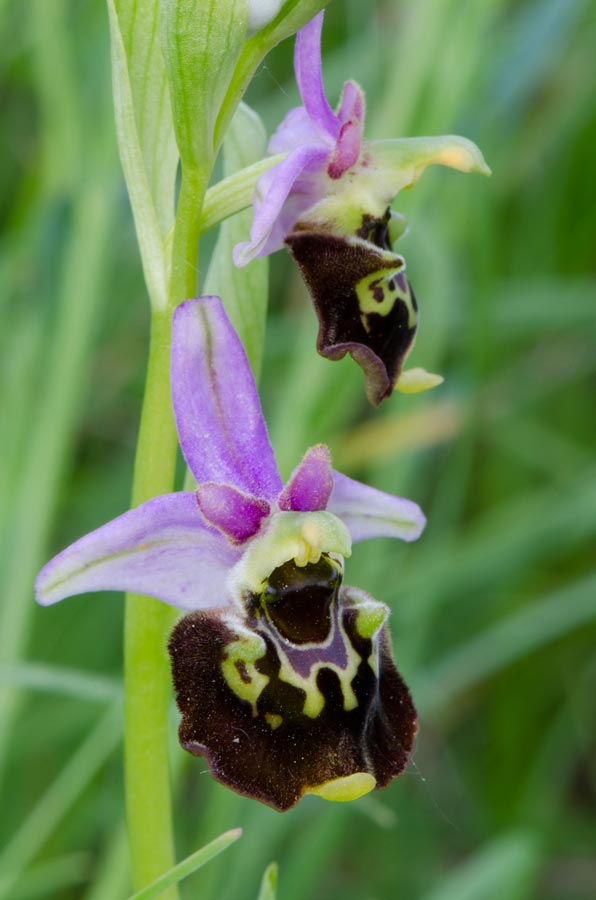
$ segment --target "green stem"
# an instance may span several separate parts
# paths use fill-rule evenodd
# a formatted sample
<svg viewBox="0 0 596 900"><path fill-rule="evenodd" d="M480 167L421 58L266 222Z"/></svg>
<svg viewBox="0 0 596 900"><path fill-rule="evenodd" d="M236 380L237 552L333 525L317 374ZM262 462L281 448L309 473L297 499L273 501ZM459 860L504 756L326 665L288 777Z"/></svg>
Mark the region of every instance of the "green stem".
<svg viewBox="0 0 596 900"><path fill-rule="evenodd" d="M166 642L176 613L170 608L149 597L128 595L126 607L125 638L125 757L128 824L134 887L139 890L175 865L168 752L168 715L170 699L170 671ZM195 293L201 211L208 175L193 172L183 176L173 241L172 267L167 310L154 310L151 321L151 336L146 385L136 457L132 501L135 506L153 497L173 490L178 445L170 398L170 377L171 317L175 306ZM176 900L178 894L175 886L163 893L164 900Z"/></svg>
<svg viewBox="0 0 596 900"><path fill-rule="evenodd" d="M153 880L173 865L174 859L167 744L168 736L167 721L170 696L166 636L173 619L172 610L154 599L130 594L126 602L125 633L125 755L127 802L133 881L139 887ZM133 506L159 494L171 492L174 482L177 442L169 394L170 316L166 313L154 313L152 317L151 340L145 393L137 451L132 499ZM175 899L175 891L167 899Z"/></svg>
<svg viewBox="0 0 596 900"><path fill-rule="evenodd" d="M172 262L168 301L170 312L181 302L195 296L198 264L198 243L202 228L202 214L206 191L211 172L210 170L200 171L191 169L187 171L183 170L183 175L178 203L176 222L173 241Z"/></svg>

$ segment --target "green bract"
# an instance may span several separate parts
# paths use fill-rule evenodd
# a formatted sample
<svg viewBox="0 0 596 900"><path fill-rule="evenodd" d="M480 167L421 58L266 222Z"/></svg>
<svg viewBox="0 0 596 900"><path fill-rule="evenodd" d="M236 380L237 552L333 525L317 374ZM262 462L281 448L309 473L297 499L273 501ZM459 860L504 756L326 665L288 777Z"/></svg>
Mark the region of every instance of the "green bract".
<svg viewBox="0 0 596 900"><path fill-rule="evenodd" d="M250 225L252 210L248 209L222 222L216 246L212 255L204 287L205 293L222 296L230 319L245 347L255 378L259 375L265 335L265 324L268 295L268 259L256 260L242 271L229 264L233 248ZM258 115L244 103L240 103L223 144L223 163L224 175L233 178L236 173L245 171L264 156L266 148L266 133ZM225 199L220 196L216 209L221 214ZM252 178L251 189L245 196L247 206L255 183ZM235 197L236 209L241 201L240 189ZM214 190L226 187L226 181L222 181ZM207 211L204 207L203 214L204 221Z"/></svg>
<svg viewBox="0 0 596 900"><path fill-rule="evenodd" d="M175 177L178 160L164 64L159 44L154 39L159 13L157 0L107 0L110 26L115 120L120 155L133 213L145 278L151 303L154 308L165 308L167 301L167 277L168 265L164 242L174 220Z"/></svg>
<svg viewBox="0 0 596 900"><path fill-rule="evenodd" d="M211 166L215 155L214 134L216 120L246 38L248 25L248 0L164 0L162 7L162 37L173 108L176 136L183 164L199 171Z"/></svg>

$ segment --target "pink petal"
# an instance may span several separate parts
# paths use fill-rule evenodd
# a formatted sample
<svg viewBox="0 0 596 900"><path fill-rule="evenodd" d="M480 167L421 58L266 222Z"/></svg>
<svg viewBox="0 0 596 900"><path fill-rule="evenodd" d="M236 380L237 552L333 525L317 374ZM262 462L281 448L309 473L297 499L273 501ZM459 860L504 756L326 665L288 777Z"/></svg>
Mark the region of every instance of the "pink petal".
<svg viewBox="0 0 596 900"><path fill-rule="evenodd" d="M199 509L208 524L218 529L233 543L239 544L244 542L256 534L260 527L262 520L270 514L271 508L267 501L250 496L227 484L218 484L211 482L205 482L197 486L196 496Z"/></svg>
<svg viewBox="0 0 596 900"><path fill-rule="evenodd" d="M295 74L302 101L312 121L335 139L339 132L339 123L326 98L322 77L321 37L324 15L323 10L297 33L294 60Z"/></svg>
<svg viewBox="0 0 596 900"><path fill-rule="evenodd" d="M281 509L306 512L322 510L326 509L333 487L333 479L328 448L324 445L318 445L309 449L299 465L293 472L278 501Z"/></svg>
<svg viewBox="0 0 596 900"><path fill-rule="evenodd" d="M362 145L362 123L355 121L349 121L342 125L339 137L332 155L329 162L327 170L330 178L337 179L341 177L344 173L355 165L360 156Z"/></svg>
<svg viewBox="0 0 596 900"><path fill-rule="evenodd" d="M338 118L341 127L335 147L328 166L328 173L331 178L336 179L341 177L343 173L355 165L362 153L362 143L364 112L364 94L357 83L349 81L344 86L338 112Z"/></svg>
<svg viewBox="0 0 596 900"><path fill-rule="evenodd" d="M352 81L347 81L344 85L337 114L337 117L341 125L353 119L362 124L364 120L365 104L363 91L357 83Z"/></svg>

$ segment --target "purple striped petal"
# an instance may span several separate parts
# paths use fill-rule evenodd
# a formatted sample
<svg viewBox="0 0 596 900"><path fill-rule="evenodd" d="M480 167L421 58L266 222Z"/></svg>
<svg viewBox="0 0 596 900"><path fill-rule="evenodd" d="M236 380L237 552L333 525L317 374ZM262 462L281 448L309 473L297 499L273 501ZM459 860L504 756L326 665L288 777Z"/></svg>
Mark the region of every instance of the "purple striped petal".
<svg viewBox="0 0 596 900"><path fill-rule="evenodd" d="M226 580L229 570L239 558L239 552L231 547L219 533L203 524L193 493L172 493L155 498L127 512L82 538L59 554L42 569L36 581L36 598L41 605L50 605L66 597L82 593L107 590L129 591L152 596L180 609L193 610L227 605Z"/></svg>
<svg viewBox="0 0 596 900"><path fill-rule="evenodd" d="M282 486L262 413L254 379L244 349L229 320L220 299L216 297L205 297L183 302L174 312L172 330L172 393L174 410L180 442L185 458L197 482L211 481L232 485L248 494L269 499L277 498Z"/></svg>
<svg viewBox="0 0 596 900"><path fill-rule="evenodd" d="M254 203L254 215L249 242L239 243L234 249L233 256L236 266L243 266L256 257L269 255L283 247L285 238L291 231L302 214L320 199L320 192L314 180L311 186L303 176L323 171L331 150L323 145L307 144L296 148L287 158L264 174L258 181ZM296 185L300 178L304 183Z"/></svg>
<svg viewBox="0 0 596 900"><path fill-rule="evenodd" d="M339 123L326 98L322 77L321 38L324 15L323 10L297 33L294 60L295 75L302 101L312 121L333 138L337 138L339 131Z"/></svg>
<svg viewBox="0 0 596 900"><path fill-rule="evenodd" d="M307 451L299 466L295 468L279 499L279 506L281 510L306 512L324 510L327 506L333 487L333 476L331 467L329 449L324 445L316 445Z"/></svg>
<svg viewBox="0 0 596 900"><path fill-rule="evenodd" d="M412 541L419 537L426 524L426 520L419 506L414 502L388 494L354 480L333 470L333 488L327 509L342 519L347 527L354 542L377 537L391 537Z"/></svg>
<svg viewBox="0 0 596 900"><path fill-rule="evenodd" d="M221 531L232 543L241 544L256 534L260 527L262 520L270 514L271 510L270 504L265 500L259 499L238 490L231 485L206 482L198 485L196 492L197 501L200 511L209 524Z"/></svg>

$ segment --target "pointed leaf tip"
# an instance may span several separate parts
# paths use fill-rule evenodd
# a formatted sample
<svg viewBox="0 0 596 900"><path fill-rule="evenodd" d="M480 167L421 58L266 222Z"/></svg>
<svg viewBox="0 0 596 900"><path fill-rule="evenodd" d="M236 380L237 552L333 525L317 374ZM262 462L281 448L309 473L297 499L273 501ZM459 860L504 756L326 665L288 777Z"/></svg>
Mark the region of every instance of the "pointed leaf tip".
<svg viewBox="0 0 596 900"><path fill-rule="evenodd" d="M258 897L258 900L276 900L277 893L278 871L278 864L275 862L271 862L264 872Z"/></svg>
<svg viewBox="0 0 596 900"><path fill-rule="evenodd" d="M161 896L167 889L176 885L195 871L207 863L241 837L243 829L237 828L225 832L203 847L196 851L153 882L129 897L128 900L152 900Z"/></svg>

